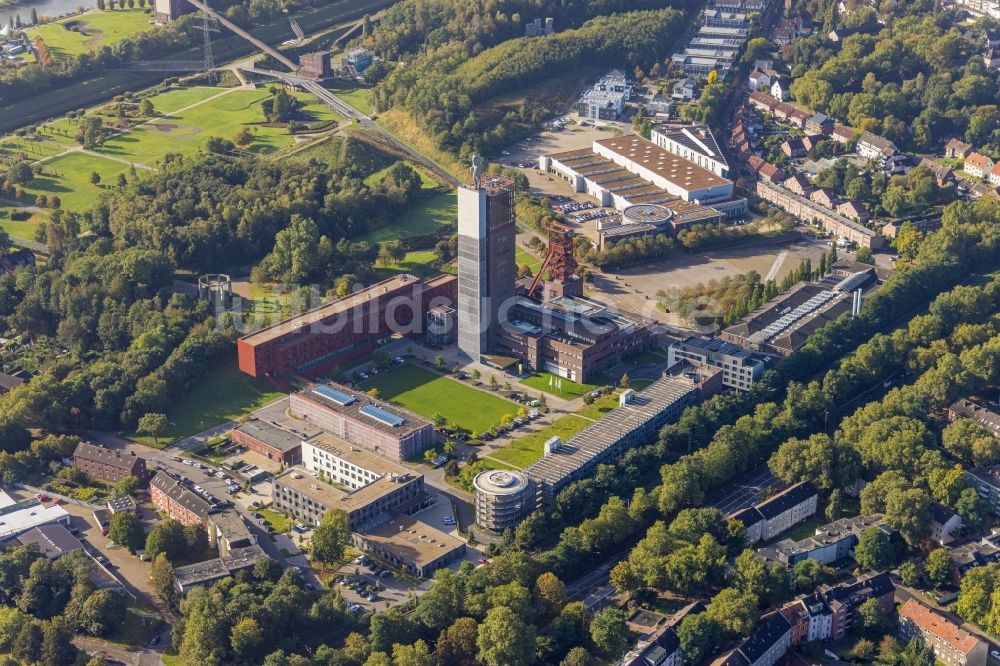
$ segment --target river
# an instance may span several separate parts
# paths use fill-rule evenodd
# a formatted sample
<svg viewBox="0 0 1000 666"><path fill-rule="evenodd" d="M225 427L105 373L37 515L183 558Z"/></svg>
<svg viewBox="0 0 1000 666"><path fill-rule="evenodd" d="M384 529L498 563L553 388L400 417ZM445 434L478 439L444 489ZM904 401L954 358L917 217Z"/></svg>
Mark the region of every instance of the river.
<svg viewBox="0 0 1000 666"><path fill-rule="evenodd" d="M27 22L32 9L35 9L39 17L57 17L76 12L81 8L90 8L96 6L96 0L9 0L0 4L0 16L4 22L16 14L20 14L22 21Z"/></svg>

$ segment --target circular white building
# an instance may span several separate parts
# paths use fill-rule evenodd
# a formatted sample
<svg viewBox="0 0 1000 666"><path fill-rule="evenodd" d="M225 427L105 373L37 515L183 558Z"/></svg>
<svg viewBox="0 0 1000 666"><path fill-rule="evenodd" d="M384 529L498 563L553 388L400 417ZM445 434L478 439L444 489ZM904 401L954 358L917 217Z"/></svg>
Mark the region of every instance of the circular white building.
<svg viewBox="0 0 1000 666"><path fill-rule="evenodd" d="M535 501L533 485L525 475L519 472L506 470L490 470L479 473L474 479L476 515L476 523L483 527L498 532L515 527L521 518L535 507Z"/></svg>
<svg viewBox="0 0 1000 666"><path fill-rule="evenodd" d="M626 207L622 212L623 224L650 224L658 228L668 223L674 217L674 212L668 207L652 204L639 204Z"/></svg>

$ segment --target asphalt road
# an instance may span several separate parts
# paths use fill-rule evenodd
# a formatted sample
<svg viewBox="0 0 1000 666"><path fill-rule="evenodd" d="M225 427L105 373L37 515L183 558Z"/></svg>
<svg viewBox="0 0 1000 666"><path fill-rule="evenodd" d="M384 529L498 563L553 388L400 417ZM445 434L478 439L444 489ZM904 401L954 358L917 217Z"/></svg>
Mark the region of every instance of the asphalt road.
<svg viewBox="0 0 1000 666"><path fill-rule="evenodd" d="M738 480L728 485L724 491L714 496L709 497L706 504L719 510L728 515L746 508L754 504L770 490L779 488L783 483L773 476L766 464L751 471Z"/></svg>

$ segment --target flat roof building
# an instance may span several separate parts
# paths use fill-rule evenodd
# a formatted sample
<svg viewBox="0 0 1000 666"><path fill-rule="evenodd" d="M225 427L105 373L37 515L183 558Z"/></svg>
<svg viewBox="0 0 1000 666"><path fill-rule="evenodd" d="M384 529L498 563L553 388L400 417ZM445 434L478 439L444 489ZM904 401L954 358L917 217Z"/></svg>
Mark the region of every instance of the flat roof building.
<svg viewBox="0 0 1000 666"><path fill-rule="evenodd" d="M204 521L210 546L216 548L221 557L227 557L230 553L256 544L257 540L240 513L235 508L226 508L219 511L215 511L205 516Z"/></svg>
<svg viewBox="0 0 1000 666"><path fill-rule="evenodd" d="M242 548L235 549L225 556L185 566L174 568L174 575L177 586L181 593L187 593L192 587L201 586L208 586L237 573L242 570L250 569L260 560L268 557L259 545L253 545Z"/></svg>
<svg viewBox="0 0 1000 666"><path fill-rule="evenodd" d="M434 572L462 558L466 551L466 545L463 541L430 526L404 514L394 513L388 520L377 526L352 534L352 539L356 547L365 552L372 553L409 573L421 578L431 577Z"/></svg>
<svg viewBox="0 0 1000 666"><path fill-rule="evenodd" d="M792 567L804 559L813 559L825 564L831 564L852 555L854 547L858 542L861 532L872 526L878 527L887 533L891 531L885 524L882 514L875 514L868 516L846 517L816 528L814 535L797 541L786 539L778 542L774 548L778 560Z"/></svg>
<svg viewBox="0 0 1000 666"><path fill-rule="evenodd" d="M70 516L62 507L56 504L43 505L36 497L20 501L16 501L4 491L0 490L0 541L12 537L16 537L37 527L57 523L68 525L70 521Z"/></svg>
<svg viewBox="0 0 1000 666"><path fill-rule="evenodd" d="M473 481L475 493L476 524L496 532L515 527L525 515L535 508L534 485L523 473L511 470L487 470L478 474Z"/></svg>
<svg viewBox="0 0 1000 666"><path fill-rule="evenodd" d="M697 401L699 394L699 385L680 378L663 377L641 391L633 393L633 398L610 412L600 420L581 431L524 470L525 476L536 484L541 502L548 504L552 502L559 491L575 480L586 477L600 464L616 458L628 448L652 439L663 425L678 418L685 407Z"/></svg>
<svg viewBox="0 0 1000 666"><path fill-rule="evenodd" d="M457 280L454 276L444 275L425 281L410 274L400 274L339 299L329 302L240 338L237 342L239 369L254 377L288 374L314 375L344 363L371 354L377 341L398 334L404 335L421 334L427 309L440 304L452 304L456 297Z"/></svg>
<svg viewBox="0 0 1000 666"><path fill-rule="evenodd" d="M250 450L286 466L301 462L301 438L295 434L268 422L257 419L251 419L232 429L231 434L232 441L245 447Z"/></svg>
<svg viewBox="0 0 1000 666"><path fill-rule="evenodd" d="M337 437L351 445L373 452L389 459L398 461L419 456L425 450L434 446L437 441L437 434L432 423L412 413L342 385L332 384L313 384L304 390L289 395L289 414Z"/></svg>
<svg viewBox="0 0 1000 666"><path fill-rule="evenodd" d="M326 512L337 508L348 514L352 530L363 531L386 520L390 511L412 513L428 506L432 502L425 492L423 476L411 472L404 475L383 476L373 482L353 490L346 490L318 477L320 472L311 473L302 467L294 466L272 479L273 491L272 495L274 508L284 512L307 524L318 525Z"/></svg>
<svg viewBox="0 0 1000 666"><path fill-rule="evenodd" d="M713 173L721 178L729 179L729 166L714 136L706 125L695 125L686 127L665 127L652 130L651 135L651 142L670 153L683 158Z"/></svg>
<svg viewBox="0 0 1000 666"><path fill-rule="evenodd" d="M672 365L683 359L719 368L722 370L722 379L723 385L743 391L748 391L764 369L763 361L756 359L746 349L720 338L703 339L692 336L672 344L668 347L668 363Z"/></svg>

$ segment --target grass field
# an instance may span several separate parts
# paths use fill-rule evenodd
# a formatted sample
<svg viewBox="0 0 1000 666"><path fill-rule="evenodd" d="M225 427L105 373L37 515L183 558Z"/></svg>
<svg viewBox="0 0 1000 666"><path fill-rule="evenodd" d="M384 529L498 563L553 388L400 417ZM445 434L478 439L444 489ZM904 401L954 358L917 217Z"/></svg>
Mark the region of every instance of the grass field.
<svg viewBox="0 0 1000 666"><path fill-rule="evenodd" d="M454 274L456 270L453 264L437 268L432 265L437 258L433 251L426 250L408 251L404 260L398 264L392 264L385 266L377 264L375 270L377 280L387 279L401 273L407 273L421 277L435 276L445 272Z"/></svg>
<svg viewBox="0 0 1000 666"><path fill-rule="evenodd" d="M609 412L618 406L618 393L613 393L609 395L603 396L597 399L590 405L585 405L575 413L580 416L596 420L603 418Z"/></svg>
<svg viewBox="0 0 1000 666"><path fill-rule="evenodd" d="M517 405L485 392L411 364L407 364L372 377L361 385L362 390L377 388L382 398L429 419L440 413L449 422L474 432L482 432L497 424L506 413L514 416L517 412Z"/></svg>
<svg viewBox="0 0 1000 666"><path fill-rule="evenodd" d="M89 154L77 152L58 156L43 163L45 174L36 178L24 190L33 196L40 194L59 196L63 210L82 211L92 206L99 198L104 188L113 184L118 174L129 171L129 166L120 162ZM98 186L90 183L90 174L95 171L101 175L102 182ZM32 200L24 203L34 203Z"/></svg>
<svg viewBox="0 0 1000 666"><path fill-rule="evenodd" d="M457 198L454 192L434 194L423 200L416 206L406 211L388 226L372 231L358 239L377 243L383 241L436 233L445 227L457 225Z"/></svg>
<svg viewBox="0 0 1000 666"><path fill-rule="evenodd" d="M542 260L538 258L532 253L525 249L517 245L515 260L518 266L526 265L531 269L532 275L536 275L542 264Z"/></svg>
<svg viewBox="0 0 1000 666"><path fill-rule="evenodd" d="M154 28L150 15L141 9L104 11L95 10L55 22L43 25L28 31L32 38L41 36L53 57L59 59L77 55L115 44L137 34Z"/></svg>
<svg viewBox="0 0 1000 666"><path fill-rule="evenodd" d="M574 399L603 385L603 383L586 384L573 382L547 372L539 372L518 380L523 384L567 400Z"/></svg>
<svg viewBox="0 0 1000 666"><path fill-rule="evenodd" d="M503 462L523 469L542 457L544 442L554 436L559 436L564 442L574 435L590 425L593 421L571 414L562 417L540 430L513 441L505 447L490 454L490 458L499 460Z"/></svg>
<svg viewBox="0 0 1000 666"><path fill-rule="evenodd" d="M168 90L150 98L156 112L163 114L175 113L181 109L223 93L227 90L208 86L189 86Z"/></svg>
<svg viewBox="0 0 1000 666"><path fill-rule="evenodd" d="M9 213L19 211L19 208L6 205L0 203L0 226L12 237L28 240L33 240L35 231L39 222L45 219L44 214L34 214L27 220L12 220Z"/></svg>
<svg viewBox="0 0 1000 666"><path fill-rule="evenodd" d="M220 137L230 139L244 126L249 128L255 139L248 150L260 153L270 153L292 145L295 140L286 127L269 127L262 124L264 119L261 103L272 95L265 89L251 90L231 89L227 93L181 112L170 115L140 126L125 134L108 140L97 151L134 162L151 166L169 153L191 153L205 147L211 137ZM304 93L294 93L304 104L304 109L311 122L338 119L336 115L315 103ZM158 95L152 99L155 108L161 108L162 101ZM176 97L168 102L178 103Z"/></svg>
<svg viewBox="0 0 1000 666"><path fill-rule="evenodd" d="M238 417L284 395L266 382L254 379L239 371L234 357L210 370L205 380L176 401L167 415L171 423L167 432L159 438L158 446L162 447L175 440L189 436ZM156 445L152 437L133 435L129 435L135 441L152 446Z"/></svg>
<svg viewBox="0 0 1000 666"><path fill-rule="evenodd" d="M425 190L437 188L437 182L422 168L407 161L406 164L417 171L421 180L421 188ZM393 165L391 164L368 175L363 181L365 185L372 186L378 183L385 175Z"/></svg>
<svg viewBox="0 0 1000 666"><path fill-rule="evenodd" d="M372 107L369 96L371 89L351 87L328 87L334 94L348 104L367 116L371 116L372 112Z"/></svg>

